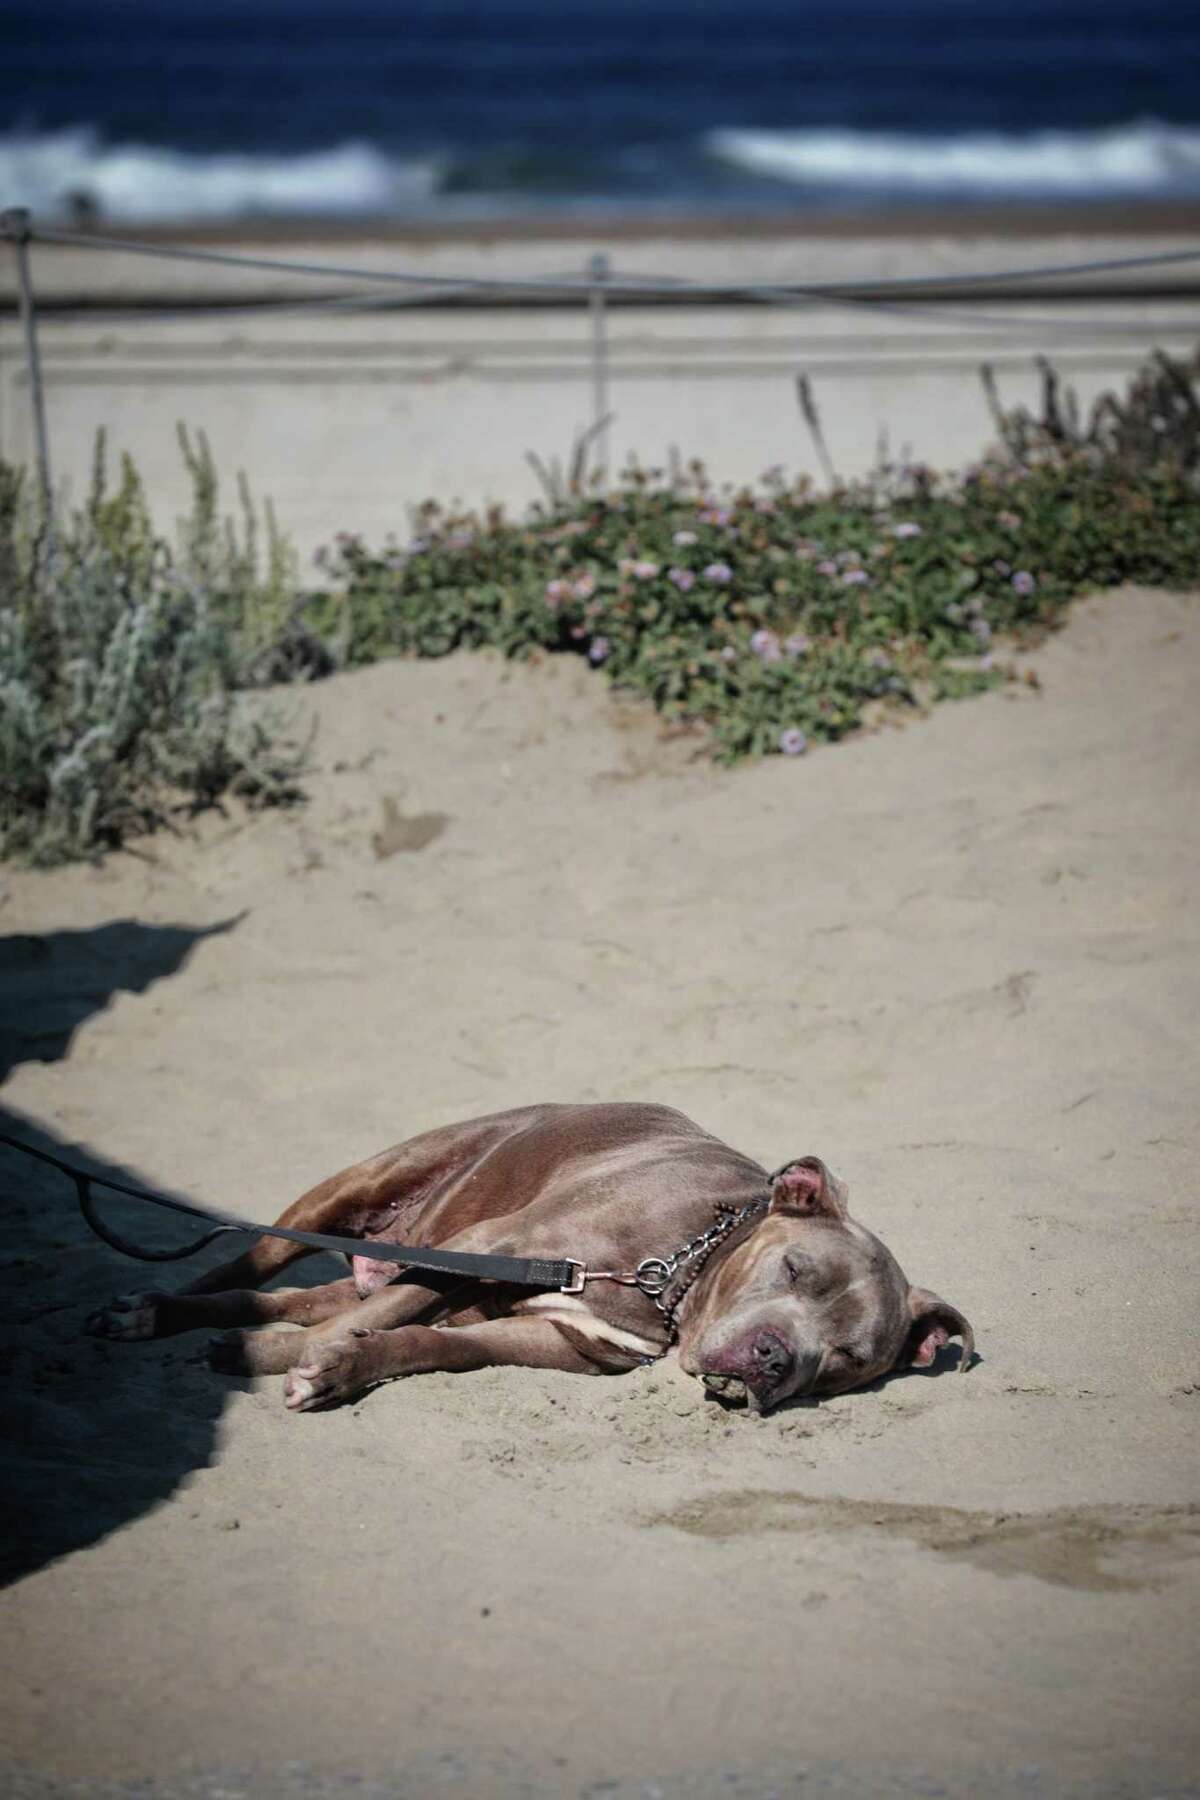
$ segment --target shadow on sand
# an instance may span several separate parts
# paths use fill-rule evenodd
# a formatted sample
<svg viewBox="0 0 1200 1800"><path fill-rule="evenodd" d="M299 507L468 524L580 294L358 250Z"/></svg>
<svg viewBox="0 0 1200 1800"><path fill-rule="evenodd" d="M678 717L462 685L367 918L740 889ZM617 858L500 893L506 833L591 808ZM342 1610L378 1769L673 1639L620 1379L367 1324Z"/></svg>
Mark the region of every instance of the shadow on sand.
<svg viewBox="0 0 1200 1800"><path fill-rule="evenodd" d="M66 1176L0 1145L0 1366L6 1390L2 1432L9 1525L0 1538L0 1580L10 1581L102 1537L166 1499L212 1455L225 1389L195 1362L192 1337L144 1345L111 1345L83 1334L86 1313L115 1292L157 1283L179 1284L229 1251L217 1245L183 1272L154 1270L120 1257L94 1238L80 1215L73 1185ZM94 929L0 938L0 1079L20 1062L66 1058L76 1029L121 991L139 992L180 970L198 941L236 926L233 919L206 929L119 921ZM43 1150L137 1186L157 1186L144 1172L108 1161L89 1144L75 1144L0 1103L0 1129ZM157 1245L184 1242L195 1224L98 1190L105 1217L141 1241Z"/></svg>

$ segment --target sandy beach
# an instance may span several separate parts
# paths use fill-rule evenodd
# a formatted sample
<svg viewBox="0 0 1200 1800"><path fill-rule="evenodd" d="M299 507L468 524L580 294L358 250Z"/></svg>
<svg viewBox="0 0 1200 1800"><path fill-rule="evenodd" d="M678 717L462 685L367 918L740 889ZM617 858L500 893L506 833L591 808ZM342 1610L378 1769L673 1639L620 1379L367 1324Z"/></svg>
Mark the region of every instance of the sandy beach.
<svg viewBox="0 0 1200 1800"><path fill-rule="evenodd" d="M670 1362L613 1380L507 1370L397 1382L339 1413L291 1416L277 1382L218 1379L199 1363L202 1335L123 1347L83 1336L86 1312L145 1275L89 1238L68 1183L0 1152L8 1225L3 1342L11 1468L1 1714L5 1792L25 1796L577 1796L1030 1795L1183 1799L1197 1788L1196 1075L1200 620L1194 598L1130 591L1091 598L1028 664L1040 678L799 759L722 771L575 662L511 667L490 656L375 666L286 699L320 722L307 806L251 820L231 811L92 866L0 874L0 938L7 1025L2 1129L138 1182L268 1219L314 1179L430 1125L536 1099L657 1098L770 1164L815 1151L850 1185L852 1210L975 1324L982 1361L960 1379L948 1354L937 1369L755 1421L727 1413ZM175 1228L113 1202L113 1221L164 1241Z"/></svg>

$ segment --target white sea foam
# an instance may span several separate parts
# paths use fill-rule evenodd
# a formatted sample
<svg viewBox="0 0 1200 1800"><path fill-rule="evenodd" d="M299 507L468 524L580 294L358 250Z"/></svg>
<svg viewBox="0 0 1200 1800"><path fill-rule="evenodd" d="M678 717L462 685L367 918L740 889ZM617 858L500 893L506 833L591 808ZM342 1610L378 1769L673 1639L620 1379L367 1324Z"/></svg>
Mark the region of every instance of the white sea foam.
<svg viewBox="0 0 1200 1800"><path fill-rule="evenodd" d="M535 183L525 191L512 173L448 155L393 156L365 140L310 152L267 155L194 152L149 145L108 143L89 125L56 131L0 133L0 205L26 205L45 223L86 213L109 225L221 221L247 217L381 216L451 211L461 216L569 205L577 209L595 201L603 173L580 166L581 193L549 195ZM667 147L641 198L668 202L681 175L689 201L704 200L703 181L696 183L698 150L751 178L824 196L880 195L971 199L1200 197L1200 129L1144 121L1100 132L972 133L947 137L813 128L784 131L716 129L686 146ZM722 183L716 197L729 198Z"/></svg>
<svg viewBox="0 0 1200 1800"><path fill-rule="evenodd" d="M349 143L317 152L275 156L191 153L134 144L108 145L88 126L43 134L19 133L0 137L0 204L28 206L42 220L60 219L83 207L107 221L138 224L166 221L224 220L247 215L383 215L426 199L437 190L441 172L436 158L390 159L367 143Z"/></svg>
<svg viewBox="0 0 1200 1800"><path fill-rule="evenodd" d="M980 132L945 137L829 129L777 130L717 129L706 136L709 153L748 172L816 188L961 195L1098 197L1186 195L1200 193L1200 128L1170 126L1153 121L1141 121L1103 131L1043 131L1020 135Z"/></svg>

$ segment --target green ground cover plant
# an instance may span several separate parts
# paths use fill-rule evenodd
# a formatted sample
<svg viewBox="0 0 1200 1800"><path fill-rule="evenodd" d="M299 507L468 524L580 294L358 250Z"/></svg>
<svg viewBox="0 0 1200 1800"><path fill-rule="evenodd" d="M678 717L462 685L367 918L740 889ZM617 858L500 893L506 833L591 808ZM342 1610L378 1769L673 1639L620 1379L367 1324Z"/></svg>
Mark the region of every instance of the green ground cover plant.
<svg viewBox="0 0 1200 1800"><path fill-rule="evenodd" d="M581 475L547 480L548 502L524 521L422 508L411 541L372 552L358 537L342 535L325 561L332 588L317 610L350 666L395 653L438 657L460 646L494 645L508 655L575 651L672 718L704 727L719 757L802 752L810 741L835 739L862 724L869 703L903 705L978 692L1012 673L996 642L1021 646L1051 625L1079 592L1127 580L1191 585L1200 569L1200 415L1190 369L1159 356L1138 378L1124 402L1106 395L1085 422L1046 367L1041 416L995 408L1000 446L976 466L944 477L922 467L880 467L870 479L821 495L773 470L756 487L714 488L700 462L664 470L628 469L611 489L599 492Z"/></svg>
<svg viewBox="0 0 1200 1800"><path fill-rule="evenodd" d="M224 522L208 446L180 435L192 485L192 508L169 541L151 524L140 479L127 458L110 490L101 442L88 502L68 515L46 520L18 472L0 466L0 853L45 862L92 853L235 792L256 804L297 798L306 755L276 714L244 691L401 655L436 656L487 644L512 657L570 652L702 735L720 759L803 752L811 742L836 739L883 711L968 695L1014 677L1014 654L1053 625L1076 594L1125 581L1192 587L1200 570L1200 358L1186 365L1156 356L1121 398L1106 395L1085 417L1046 366L1040 412L1002 409L989 378L999 444L980 463L954 475L892 465L822 494L773 470L751 487L716 487L699 461L660 470L632 467L607 486L585 473L584 439L565 476L541 463L547 498L524 519L419 508L410 538L373 550L346 533L321 557L324 586L307 590L268 513L265 541L243 480L240 525Z"/></svg>

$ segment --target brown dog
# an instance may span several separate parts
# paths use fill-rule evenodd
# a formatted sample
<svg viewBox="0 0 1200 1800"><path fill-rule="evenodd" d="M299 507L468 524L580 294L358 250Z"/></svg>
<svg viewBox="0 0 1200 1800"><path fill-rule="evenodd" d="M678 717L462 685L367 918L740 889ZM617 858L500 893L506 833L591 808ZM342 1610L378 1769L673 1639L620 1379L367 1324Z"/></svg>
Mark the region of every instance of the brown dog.
<svg viewBox="0 0 1200 1800"><path fill-rule="evenodd" d="M139 1294L118 1299L88 1322L97 1335L128 1339L160 1336L201 1326L254 1326L283 1321L316 1329L282 1333L235 1332L213 1343L213 1366L236 1373L286 1373L285 1403L301 1412L340 1403L393 1376L503 1364L616 1374L664 1355L677 1337L683 1369L758 1413L792 1396L837 1394L909 1364L928 1366L951 1335L963 1339L962 1370L973 1357L973 1335L965 1317L931 1292L911 1286L884 1245L848 1215L845 1189L815 1156L792 1161L774 1176L670 1108L647 1103L533 1106L426 1133L319 1184L281 1215L281 1226L363 1238L351 1277L316 1289L256 1290L306 1248L270 1237L177 1295ZM537 1291L404 1270L369 1256L371 1240L499 1254L579 1259L593 1273L581 1292ZM672 1277L659 1297L597 1273L629 1274L647 1257L667 1260Z"/></svg>

